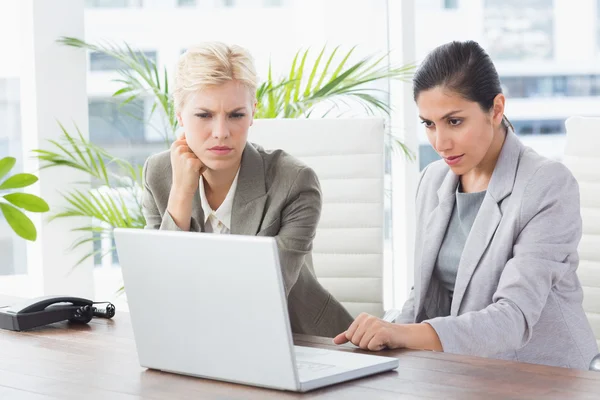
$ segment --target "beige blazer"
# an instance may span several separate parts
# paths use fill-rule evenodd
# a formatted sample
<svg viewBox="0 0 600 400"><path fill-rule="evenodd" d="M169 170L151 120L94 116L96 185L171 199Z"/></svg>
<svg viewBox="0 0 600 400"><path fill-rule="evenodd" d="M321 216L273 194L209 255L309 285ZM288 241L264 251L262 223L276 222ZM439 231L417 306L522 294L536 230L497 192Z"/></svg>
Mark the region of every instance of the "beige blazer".
<svg viewBox="0 0 600 400"><path fill-rule="evenodd" d="M243 153L237 188L234 197L231 224L231 234L266 236L275 237L277 242L290 319L293 332L332 337L348 328L353 320L347 310L321 286L314 274L311 253L316 230L320 217L322 201L319 181L313 170L281 150L267 151L257 145L248 143ZM150 157L145 164L143 172L145 187L143 198L143 210L147 229L180 230L166 210L172 182L170 153L166 151ZM204 217L198 190L193 200L191 231L204 232Z"/></svg>
<svg viewBox="0 0 600 400"><path fill-rule="evenodd" d="M579 261L577 249L582 233L578 184L568 169L560 163L548 160L522 144L513 132L509 131L483 201L461 256L452 303L448 304L448 295L432 273L455 203L455 192L459 177L442 161L435 162L423 171L417 194L417 220L415 266L415 285L399 319L400 323L426 321L437 331L445 352L482 356L581 369L587 369L598 348L582 306L583 291L576 273ZM428 319L428 315L435 315L441 309L450 309L450 316Z"/></svg>

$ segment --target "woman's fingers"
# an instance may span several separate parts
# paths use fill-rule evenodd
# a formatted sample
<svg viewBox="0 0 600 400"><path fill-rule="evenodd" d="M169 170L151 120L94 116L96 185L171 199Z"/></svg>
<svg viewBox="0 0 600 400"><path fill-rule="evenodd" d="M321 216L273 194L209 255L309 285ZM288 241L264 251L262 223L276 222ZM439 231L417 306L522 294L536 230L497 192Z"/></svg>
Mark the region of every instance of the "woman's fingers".
<svg viewBox="0 0 600 400"><path fill-rule="evenodd" d="M336 336L333 340L334 344L340 345L348 342L349 341L346 336L347 331L344 331Z"/></svg>
<svg viewBox="0 0 600 400"><path fill-rule="evenodd" d="M363 348L372 351L378 351L382 350L387 346L380 333L378 333L373 335L373 336L367 345L364 347L360 346Z"/></svg>
<svg viewBox="0 0 600 400"><path fill-rule="evenodd" d="M392 341L395 330L393 324L384 321L380 319L367 314L361 314L351 325L348 330L337 335L333 340L335 344L343 344L349 341L362 349L373 351L378 351L387 347Z"/></svg>

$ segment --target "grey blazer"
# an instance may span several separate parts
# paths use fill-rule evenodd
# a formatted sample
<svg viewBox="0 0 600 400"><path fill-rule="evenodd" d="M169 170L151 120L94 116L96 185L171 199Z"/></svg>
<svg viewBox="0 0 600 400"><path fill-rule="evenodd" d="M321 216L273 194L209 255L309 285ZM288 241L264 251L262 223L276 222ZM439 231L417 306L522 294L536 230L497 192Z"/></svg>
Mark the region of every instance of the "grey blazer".
<svg viewBox="0 0 600 400"><path fill-rule="evenodd" d="M234 197L231 224L231 234L266 236L275 237L277 242L290 319L293 332L330 337L334 336L348 328L353 319L344 307L320 285L314 274L311 255L313 240L320 217L322 201L319 181L314 171L283 151L266 151L259 146L247 143L243 153L237 188ZM166 151L150 157L145 164L143 172L145 187L143 198L143 210L147 229L180 230L166 210L172 182L170 153ZM204 232L204 217L198 190L194 198L190 231Z"/></svg>
<svg viewBox="0 0 600 400"><path fill-rule="evenodd" d="M415 283L398 323L428 323L436 330L445 352L472 355L588 370L591 359L599 351L582 306L583 290L576 274L579 260L577 249L582 233L578 184L568 169L560 163L546 159L522 144L513 132L509 131L480 209L466 243L460 260L452 302L432 272L455 202L455 190L459 179L442 160L433 163L423 171L417 192L417 218L415 268ZM450 309L450 316L429 319L426 315L434 315L441 308Z"/></svg>

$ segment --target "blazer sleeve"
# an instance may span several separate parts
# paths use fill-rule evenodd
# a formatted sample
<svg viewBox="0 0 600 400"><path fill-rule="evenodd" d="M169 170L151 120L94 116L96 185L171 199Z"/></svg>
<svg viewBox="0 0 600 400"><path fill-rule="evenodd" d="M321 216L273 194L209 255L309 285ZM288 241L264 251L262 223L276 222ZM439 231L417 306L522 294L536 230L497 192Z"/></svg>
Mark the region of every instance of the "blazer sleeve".
<svg viewBox="0 0 600 400"><path fill-rule="evenodd" d="M529 181L524 191L521 205L519 225L520 229L513 247L513 256L506 264L490 305L484 309L454 317L441 317L426 321L436 330L445 352L483 356L490 356L501 352L512 351L525 346L531 338L533 328L538 320L552 287L567 274L576 270L578 263L577 249L582 233L579 190L578 184L568 169L560 163L550 162L540 167Z"/></svg>
<svg viewBox="0 0 600 400"><path fill-rule="evenodd" d="M290 291L295 284L306 259L311 253L318 223L320 218L322 203L321 191L318 179L314 171L307 166L300 170L291 186L284 206L281 212L281 222L279 231L275 237L278 247L286 295L289 295Z"/></svg>
<svg viewBox="0 0 600 400"><path fill-rule="evenodd" d="M161 215L155 197L159 195L169 196L169 192L163 193L154 193L151 182L155 179L159 179L156 175L153 169L154 163L151 164L153 157L149 157L144 164L142 178L144 185L142 199L142 212L146 222L145 229L181 231L167 210L164 211L164 215ZM190 228L190 231L200 232L201 230L200 224L192 217Z"/></svg>

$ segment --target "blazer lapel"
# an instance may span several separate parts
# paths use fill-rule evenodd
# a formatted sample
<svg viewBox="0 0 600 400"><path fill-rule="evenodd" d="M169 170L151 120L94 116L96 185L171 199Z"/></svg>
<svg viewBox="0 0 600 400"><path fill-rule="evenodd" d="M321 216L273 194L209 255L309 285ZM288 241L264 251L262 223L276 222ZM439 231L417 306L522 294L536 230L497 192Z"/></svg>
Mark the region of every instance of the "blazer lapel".
<svg viewBox="0 0 600 400"><path fill-rule="evenodd" d="M508 132L493 173L484 199L465 244L459 264L451 308L451 316L457 316L460 310L460 306L473 274L478 266L482 256L490 243L502 218L500 204L506 197L512 193L520 155L524 147L518 140L513 131L509 128Z"/></svg>
<svg viewBox="0 0 600 400"><path fill-rule="evenodd" d="M487 193L479 210L466 242L460 259L452 301L451 310L451 315L457 316L465 291L476 268L484 252L487 248L501 220L502 216L499 205L494 198Z"/></svg>
<svg viewBox="0 0 600 400"><path fill-rule="evenodd" d="M265 174L262 156L250 143L247 142L242 158L238 180L238 184L233 203L231 226L231 233L243 235L255 235L258 231L262 221L267 194L265 179Z"/></svg>
<svg viewBox="0 0 600 400"><path fill-rule="evenodd" d="M459 177L449 170L445 178L437 192L438 198L438 206L432 211L427 220L425 230L425 234L420 265L420 278L419 293L416 310L420 311L422 307L425 296L426 296L435 264L453 209L455 201L455 192L458 182Z"/></svg>

